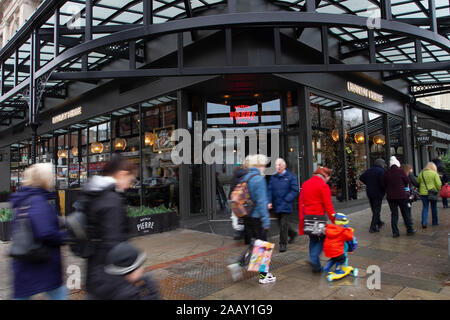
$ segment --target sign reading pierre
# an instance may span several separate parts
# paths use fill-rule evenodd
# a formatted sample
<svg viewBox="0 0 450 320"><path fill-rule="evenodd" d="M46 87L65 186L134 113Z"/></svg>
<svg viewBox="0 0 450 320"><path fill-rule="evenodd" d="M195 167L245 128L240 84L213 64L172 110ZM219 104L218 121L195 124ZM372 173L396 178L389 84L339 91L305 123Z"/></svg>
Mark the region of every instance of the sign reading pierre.
<svg viewBox="0 0 450 320"><path fill-rule="evenodd" d="M55 124L74 117L79 116L82 114L82 107L80 106L78 107L73 109L55 116L53 117L52 118L52 124Z"/></svg>

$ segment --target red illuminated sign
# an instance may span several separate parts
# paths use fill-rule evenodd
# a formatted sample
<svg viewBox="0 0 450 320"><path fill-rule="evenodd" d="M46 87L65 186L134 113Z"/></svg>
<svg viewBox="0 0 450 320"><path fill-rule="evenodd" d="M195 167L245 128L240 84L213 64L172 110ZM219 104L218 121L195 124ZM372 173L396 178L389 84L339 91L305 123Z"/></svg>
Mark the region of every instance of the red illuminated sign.
<svg viewBox="0 0 450 320"><path fill-rule="evenodd" d="M248 124L249 119L250 120L254 120L256 115L256 111L245 111L245 109L251 107L248 105L239 105L234 107L236 111L234 111L230 112L230 117L231 119L235 119L237 124Z"/></svg>

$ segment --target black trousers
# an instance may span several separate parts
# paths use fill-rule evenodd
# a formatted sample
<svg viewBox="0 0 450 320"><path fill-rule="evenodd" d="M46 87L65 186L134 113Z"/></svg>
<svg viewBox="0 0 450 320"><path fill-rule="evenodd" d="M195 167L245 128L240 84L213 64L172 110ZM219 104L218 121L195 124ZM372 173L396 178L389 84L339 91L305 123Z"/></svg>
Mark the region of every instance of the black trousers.
<svg viewBox="0 0 450 320"><path fill-rule="evenodd" d="M250 245L252 238L267 241L267 232L263 229L261 220L259 218L245 217L243 218L244 224L244 235L245 243Z"/></svg>
<svg viewBox="0 0 450 320"><path fill-rule="evenodd" d="M286 245L288 240L288 236L292 238L293 236L294 238L297 233L290 225L288 220L289 218L290 213L280 212L282 213L276 213L277 218L280 229L280 244L284 244Z"/></svg>
<svg viewBox="0 0 450 320"><path fill-rule="evenodd" d="M372 212L372 219L370 227L370 230L374 230L380 227L381 223L381 217L380 219L382 203L383 199L369 197L369 201Z"/></svg>
<svg viewBox="0 0 450 320"><path fill-rule="evenodd" d="M252 238L262 240L267 242L267 233L262 226L262 222L259 218L245 217L243 218L244 224L244 233L245 243L251 245L243 253L240 258L239 261L242 266L248 265L252 251L253 251L253 245ZM259 273L265 276L266 273L261 272Z"/></svg>
<svg viewBox="0 0 450 320"><path fill-rule="evenodd" d="M412 220L410 210L408 210L408 200L406 199L401 199L397 200L388 200L389 205L391 212L391 223L392 231L394 235L399 235L398 222L399 216L398 211L399 207L404 221L404 223L407 229L407 232L411 232L413 229Z"/></svg>

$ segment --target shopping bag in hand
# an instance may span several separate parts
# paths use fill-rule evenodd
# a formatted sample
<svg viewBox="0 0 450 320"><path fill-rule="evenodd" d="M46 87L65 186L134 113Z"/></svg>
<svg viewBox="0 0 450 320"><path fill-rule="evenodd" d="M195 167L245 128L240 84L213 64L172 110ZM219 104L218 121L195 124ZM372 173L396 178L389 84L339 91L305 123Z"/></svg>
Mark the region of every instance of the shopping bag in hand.
<svg viewBox="0 0 450 320"><path fill-rule="evenodd" d="M274 244L272 243L260 240L256 240L254 243L253 249L248 268L248 271L265 272L269 272L269 270Z"/></svg>

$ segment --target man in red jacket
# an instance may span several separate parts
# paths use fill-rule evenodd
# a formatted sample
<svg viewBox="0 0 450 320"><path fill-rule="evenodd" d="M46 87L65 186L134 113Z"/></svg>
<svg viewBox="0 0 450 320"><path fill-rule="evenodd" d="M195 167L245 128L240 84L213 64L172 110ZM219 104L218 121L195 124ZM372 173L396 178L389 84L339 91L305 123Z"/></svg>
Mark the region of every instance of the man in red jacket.
<svg viewBox="0 0 450 320"><path fill-rule="evenodd" d="M299 234L304 236L304 215L323 215L327 214L330 220L334 223L334 216L335 211L331 199L331 190L327 183L331 176L331 170L325 167L319 167L314 173L313 177L303 183L299 198ZM320 255L323 249L323 244L326 236L316 236L310 235L309 252L309 262L312 267L313 272L319 272L322 270L320 260Z"/></svg>

